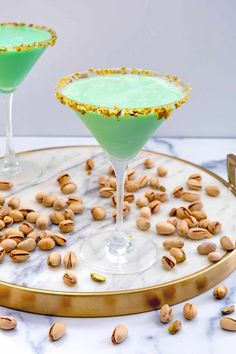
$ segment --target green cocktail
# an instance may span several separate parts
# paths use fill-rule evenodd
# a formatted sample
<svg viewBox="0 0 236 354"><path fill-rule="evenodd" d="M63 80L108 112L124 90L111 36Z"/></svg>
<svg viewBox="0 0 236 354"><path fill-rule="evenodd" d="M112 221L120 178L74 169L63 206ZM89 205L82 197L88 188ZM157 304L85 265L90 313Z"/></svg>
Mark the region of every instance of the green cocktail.
<svg viewBox="0 0 236 354"><path fill-rule="evenodd" d="M0 23L0 97L2 101L2 106L6 119L6 133L7 137L6 152L6 156L1 166L0 173L1 178L10 178L19 183L24 183L36 177L41 174L41 168L37 165L22 161L16 159L12 142L12 134L11 111L13 93L25 77L36 62L46 49L48 45L54 45L56 39L56 35L54 31L41 26L32 25L28 25L21 23Z"/></svg>
<svg viewBox="0 0 236 354"><path fill-rule="evenodd" d="M61 79L57 85L56 97L64 104L68 104L78 115L110 157L116 174L117 184L117 215L116 230L94 235L84 242L81 248L81 256L89 265L106 272L119 273L127 273L140 272L151 266L156 260L156 248L154 243L139 235L131 239L129 233L123 230L123 206L125 173L130 161L140 150L149 138L171 113L175 109L182 105L187 99L191 88L175 76L158 74L147 70L128 69L122 68L120 69L109 69L91 70L87 73L78 73Z"/></svg>

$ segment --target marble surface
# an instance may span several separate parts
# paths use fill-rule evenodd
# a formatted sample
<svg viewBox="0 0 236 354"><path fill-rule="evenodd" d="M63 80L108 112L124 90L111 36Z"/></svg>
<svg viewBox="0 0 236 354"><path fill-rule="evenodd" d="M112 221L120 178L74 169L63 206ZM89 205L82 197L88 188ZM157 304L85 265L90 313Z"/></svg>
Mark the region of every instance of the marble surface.
<svg viewBox="0 0 236 354"><path fill-rule="evenodd" d="M220 307L236 302L236 277L234 273L223 283L230 288L227 298L217 301L213 299L211 290L194 299L199 311L198 317L190 324L183 320L183 329L177 336L170 336L167 332L167 328L158 322L158 311L136 315L111 318L89 319L64 319L68 327L67 335L60 341L56 343L49 343L47 336L48 327L57 319L47 316L42 316L23 313L7 309L1 308L0 315L14 315L18 321L18 329L12 333L0 332L0 341L5 354L17 352L45 354L50 353L63 353L67 351L71 353L115 353L146 354L162 353L166 354L173 353L188 353L190 349L192 354L201 352L205 354L210 353L216 354L224 352L228 354L235 353L235 334L222 331L219 327L218 321L220 317ZM148 143L147 148L185 158L202 165L225 177L225 154L236 151L236 144L235 140L220 139L153 139ZM26 150L33 147L52 145L81 144L91 143L91 139L66 139L62 138L54 139L35 139L31 141L26 139L17 140L19 150ZM110 343L110 335L114 326L121 322L128 326L130 334L128 340L119 346L115 346ZM182 320L182 304L174 306L175 317ZM0 139L0 150L4 147ZM232 218L236 213L232 208Z"/></svg>

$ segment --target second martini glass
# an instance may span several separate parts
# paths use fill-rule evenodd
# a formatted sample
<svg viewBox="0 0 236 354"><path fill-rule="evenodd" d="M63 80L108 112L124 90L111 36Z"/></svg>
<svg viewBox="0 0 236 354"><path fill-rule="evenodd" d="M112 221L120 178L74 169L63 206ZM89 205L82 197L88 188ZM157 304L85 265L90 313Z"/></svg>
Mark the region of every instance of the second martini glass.
<svg viewBox="0 0 236 354"><path fill-rule="evenodd" d="M2 110L1 114L5 117L6 135L6 157L0 165L0 179L9 179L18 184L27 182L41 175L42 170L37 164L16 158L12 138L12 103L13 93L45 50L48 45L54 45L56 39L56 35L54 31L45 27L31 24L27 25L23 23L0 23L0 100Z"/></svg>
<svg viewBox="0 0 236 354"><path fill-rule="evenodd" d="M153 265L156 260L157 249L154 242L138 233L134 235L124 229L123 224L124 184L127 169L131 159L135 157L149 138L164 120L168 118L172 111L182 105L188 98L190 87L177 77L169 75L161 75L147 70L143 70L120 68L122 69L103 69L95 70L91 69L86 73L77 73L61 79L57 85L56 97L64 104L75 110L78 115L92 133L103 148L108 154L115 171L117 184L117 216L115 229L109 231L96 233L90 237L81 245L81 256L83 260L95 269L116 274L124 274L141 272Z"/></svg>

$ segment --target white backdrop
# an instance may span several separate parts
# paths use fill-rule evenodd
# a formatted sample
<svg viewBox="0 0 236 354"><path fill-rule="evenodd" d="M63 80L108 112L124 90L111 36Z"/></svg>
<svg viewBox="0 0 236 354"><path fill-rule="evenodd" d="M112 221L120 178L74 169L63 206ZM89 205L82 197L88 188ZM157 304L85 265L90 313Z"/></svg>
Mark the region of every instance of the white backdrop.
<svg viewBox="0 0 236 354"><path fill-rule="evenodd" d="M16 92L14 102L14 134L19 135L66 135L70 136L85 135L89 133L72 111L60 104L54 97L54 86L57 79L66 74L90 67L113 67L120 66L148 68L176 74L191 84L193 88L191 99L183 108L173 114L168 122L161 127L157 134L161 136L184 137L236 137L235 61L236 55L236 26L235 22L236 4L235 0L82 0L0 0L1 16L0 21L23 21L50 26L55 29L58 35L58 41L55 47L49 48L40 59ZM3 122L0 118L0 135L4 135Z"/></svg>

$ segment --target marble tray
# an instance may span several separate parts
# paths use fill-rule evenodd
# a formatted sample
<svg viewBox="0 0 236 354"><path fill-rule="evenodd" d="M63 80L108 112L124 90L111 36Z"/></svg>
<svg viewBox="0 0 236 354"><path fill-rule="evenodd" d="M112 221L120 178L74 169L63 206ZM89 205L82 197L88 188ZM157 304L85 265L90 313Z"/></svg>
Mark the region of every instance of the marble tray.
<svg viewBox="0 0 236 354"><path fill-rule="evenodd" d="M81 261L75 270L79 279L79 284L71 289L65 286L61 278L65 271L63 266L56 269L49 268L46 263L49 252L37 250L31 253L30 259L26 262L21 264L15 264L7 257L0 266L0 305L31 312L67 316L108 316L142 312L157 308L165 302L171 304L186 300L208 289L220 281L236 268L236 251L225 254L221 261L210 266L207 257L198 255L196 249L199 241L185 240L185 249L187 256L187 261L176 266L173 271L167 271L162 268L160 259L167 252L162 248L163 237L157 235L155 231L155 224L166 219L169 211L172 207L187 206L186 202L171 197L167 202L163 203L160 213L152 216L152 226L150 230L145 232L145 237L154 239L159 249L158 261L153 267L139 275L108 275L105 283L100 284L93 282L90 278L90 273L95 269L90 269ZM109 163L100 147L88 147L76 146L54 148L38 150L22 153L25 159L36 161L42 165L44 172L40 179L27 186L16 186L9 192L5 192L6 198L17 194L21 199L23 207L28 207L47 214L51 212L51 208L43 208L35 202L34 197L37 191L53 192L62 197L55 178L63 171L68 171L78 186L76 194L82 196L86 207L83 214L76 216L76 226L74 232L67 236L67 245L56 249L63 256L68 249L74 250L78 255L81 242L86 238L102 229L110 228L113 223L111 215L113 210L110 199L99 198L97 186L99 175L106 174ZM157 166L161 165L167 167L168 175L160 179L170 193L176 185L184 185L189 175L196 172L200 172L203 178L203 186L210 184L219 185L222 194L217 198L212 198L201 192L204 205L210 220L219 220L223 225L221 234L214 236L214 241L219 244L219 237L225 234L235 237L236 229L235 211L236 207L235 191L227 182L210 172L194 164L166 155L146 151L142 151L132 163L132 167L136 168L138 177L144 174L155 176ZM133 201L131 213L125 221L125 227L130 230L133 236L137 238L141 231L137 230L135 223L139 211ZM103 205L107 210L107 216L105 220L100 222L92 221L90 213L91 206ZM89 177L85 170L85 160L94 156L97 165ZM150 156L155 160L155 168L146 171L143 166L143 159ZM136 197L143 195L148 187L136 192ZM57 230L57 226L49 226L53 230ZM219 252L223 253L219 246Z"/></svg>

